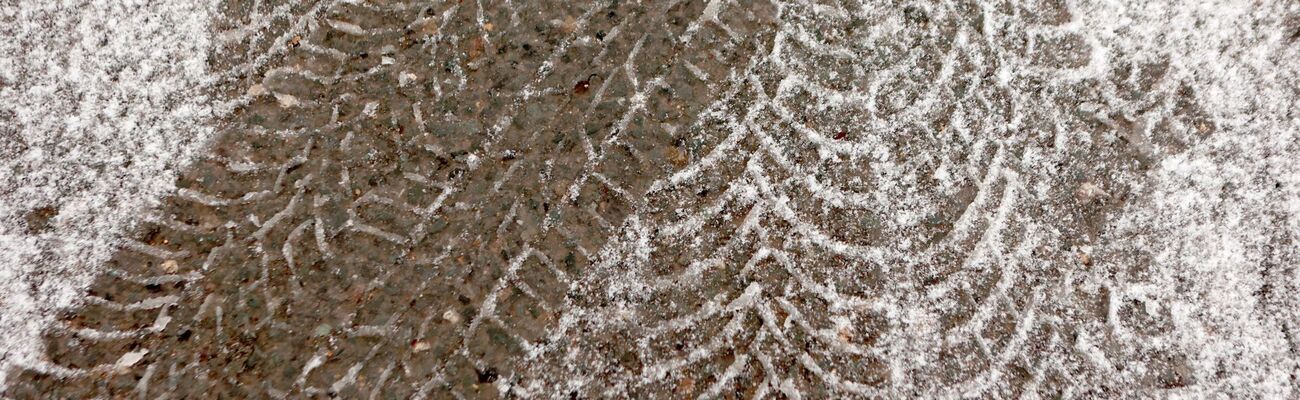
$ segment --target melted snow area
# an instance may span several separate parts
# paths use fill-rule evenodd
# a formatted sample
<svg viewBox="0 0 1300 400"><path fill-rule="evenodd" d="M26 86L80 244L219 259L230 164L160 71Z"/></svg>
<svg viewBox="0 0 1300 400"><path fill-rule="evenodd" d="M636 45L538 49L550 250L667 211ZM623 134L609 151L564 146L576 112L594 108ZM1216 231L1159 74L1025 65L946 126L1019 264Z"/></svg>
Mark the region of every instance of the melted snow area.
<svg viewBox="0 0 1300 400"><path fill-rule="evenodd" d="M212 5L207 1L20 1L0 2L0 336L0 387L9 364L33 361L40 350L39 334L54 310L75 304L96 265L116 250L119 237L132 226L133 220L173 188L175 173L214 131L204 125L212 113L201 87L208 74L209 23Z"/></svg>
<svg viewBox="0 0 1300 400"><path fill-rule="evenodd" d="M582 134L588 158L619 147L632 116L672 89L656 65L636 65L636 53L658 54L671 44L687 54L753 51L726 74L683 63L716 95L691 122L668 131L690 155L672 150L673 166L641 193L630 193L596 173L631 210L607 226L617 233L591 250L591 266L560 282L526 282L521 268L536 252L531 242L498 266L480 302L458 309L418 310L420 329L447 321L446 336L412 341L397 312L372 334L329 338L329 346L364 336L394 340L396 351L371 353L345 369L334 358L358 357L315 349L288 392L266 390L279 397L366 387L373 396L410 381L438 399L489 386L502 396L564 398L581 393L607 398L1039 398L1300 397L1300 46L1300 3L1283 0L981 2L921 0L886 5L847 1L743 2L710 0L679 37L634 41L628 61L598 78L590 95L599 101L608 82L630 82L627 118L596 147ZM176 173L212 136L214 116L277 88L270 79L230 99L205 97L221 80L208 56L215 41L234 42L272 26L273 16L233 16L248 25L214 34L215 6L206 1L0 1L0 269L0 375L9 364L43 365L40 334L57 310L76 304L98 264L123 244L119 239L174 187ZM500 325L510 287L563 291L529 338L480 327ZM328 20L307 14L294 29L335 29L322 43L343 46L349 38L417 30ZM200 350L177 344L122 353L114 368L148 366L139 393L165 358L199 360ZM274 91L279 108L299 113L332 111L329 126L310 133L331 136L351 98L301 98ZM287 43L345 61L353 56L287 33L225 74L281 59ZM466 82L456 47L430 78L405 73L365 90L431 78L427 92ZM453 187L448 184L421 218L435 218L490 203L487 192L467 185L448 211L439 209ZM326 255L326 226L319 215L299 222L280 249L293 269L294 240L310 236ZM433 353L465 358L471 389L453 387L455 371L440 359L427 375L407 368ZM331 6L418 11L425 6L362 0L318 3L311 11L346 19ZM516 158L493 153L492 134L483 134L489 144L463 153L468 173ZM517 199L501 224L478 229L479 217L450 220L468 232L524 226ZM571 96L567 80L553 93L526 85L514 108ZM193 341L224 340L222 320L254 312L215 306L214 336L197 329ZM445 245L430 269L468 263L439 263L467 234L455 240L410 242L411 254ZM485 329L494 340L519 344L520 356L465 344ZM597 4L581 17L551 23L582 34L591 18L616 19ZM427 59L390 58L388 48L371 72L397 65L433 66L434 45ZM167 374L195 374L200 382L236 381L197 366L178 371L174 362ZM352 221L343 226L407 246L406 237ZM286 70L332 85L351 81L299 72L308 62L285 57ZM286 318L285 331L330 336L331 325L301 326ZM473 59L485 51L483 42L451 35ZM449 22L459 3L444 14L416 12L421 21ZM617 27L580 43L616 43ZM255 232L256 243L282 219L278 212ZM513 24L476 18L485 33ZM578 204L580 181L557 204ZM290 219L309 176L282 212ZM379 115L379 100L348 118ZM418 103L407 108L423 131L424 116ZM313 209L326 209L328 197L314 193ZM395 267L386 272L401 284L410 277ZM334 383L306 390L309 376ZM214 297L207 294L193 319L198 321ZM572 90L578 100L592 83L584 80ZM538 71L544 77L557 64L553 55ZM182 193L219 206L228 200ZM513 6L480 0L478 9ZM419 23L439 35L445 26ZM238 285L234 278L204 284Z"/></svg>

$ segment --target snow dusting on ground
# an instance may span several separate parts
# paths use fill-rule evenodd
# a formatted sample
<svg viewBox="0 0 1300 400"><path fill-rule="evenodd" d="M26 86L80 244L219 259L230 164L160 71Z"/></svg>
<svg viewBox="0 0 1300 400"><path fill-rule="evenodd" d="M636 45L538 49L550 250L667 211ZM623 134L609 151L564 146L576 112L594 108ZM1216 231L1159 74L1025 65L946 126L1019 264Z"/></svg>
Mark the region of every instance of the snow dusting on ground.
<svg viewBox="0 0 1300 400"><path fill-rule="evenodd" d="M507 2L410 3L381 1L252 3L229 29L217 27L215 1L0 1L0 337L0 389L12 364L34 377L25 390L82 389L90 371L138 372L100 390L183 393L190 379L230 393L276 395L405 392L418 396L623 397L919 397L1228 397L1292 398L1300 393L1300 18L1300 3L1288 1L917 1L895 6L829 1L608 4L538 11ZM159 313L152 327L132 332L94 326L69 333L64 355L101 345L110 361L84 365L46 355L40 335L60 310L76 308L91 280L143 214L155 209L218 129L219 109L243 108L231 143L216 143L206 171L187 175L180 197L204 215L165 218L201 240L135 246L170 264L131 276L139 282L180 282L127 305L96 296L99 303ZM263 44L224 75L213 71L213 47L249 39ZM223 372L282 367L288 372L249 388ZM252 84L235 99L209 97L218 83ZM171 387L149 384L154 374L167 374ZM129 353L109 341L132 339Z"/></svg>
<svg viewBox="0 0 1300 400"><path fill-rule="evenodd" d="M1142 248L1154 255L1153 264L1158 266L1150 283L1129 286L1118 296L1132 296L1153 309L1162 308L1172 315L1176 333L1168 345L1188 351L1198 384L1188 395L1197 399L1221 394L1282 398L1296 395L1300 318L1300 157L1300 31L1300 3L1215 1L1192 4L1151 2L1126 6L1116 3L1086 8L1091 24L1109 31L1126 31L1125 50L1135 52L1169 51L1173 65L1189 74L1203 94L1199 97L1219 128L1217 132L1187 150L1164 159L1152 172L1141 197L1117 216L1116 229L1101 241L1114 248Z"/></svg>
<svg viewBox="0 0 1300 400"><path fill-rule="evenodd" d="M212 34L208 27L214 5L206 0L51 1L45 0L0 1L0 308L0 387L9 364L35 358L41 349L39 334L55 309L72 306L92 277L96 266L116 250L119 237L131 227L135 219L173 188L175 174L215 130L207 126L212 113L202 85L208 78L208 55Z"/></svg>

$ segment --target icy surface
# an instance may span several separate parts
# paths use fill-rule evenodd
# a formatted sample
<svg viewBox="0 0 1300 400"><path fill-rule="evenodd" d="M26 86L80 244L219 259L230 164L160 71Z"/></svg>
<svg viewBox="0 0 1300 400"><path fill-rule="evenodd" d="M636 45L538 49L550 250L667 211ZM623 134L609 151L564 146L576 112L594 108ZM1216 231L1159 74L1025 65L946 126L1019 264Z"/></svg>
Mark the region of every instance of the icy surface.
<svg viewBox="0 0 1300 400"><path fill-rule="evenodd" d="M173 190L175 173L214 132L207 124L212 112L203 87L207 80L213 1L71 1L0 1L0 336L0 388L11 363L34 361L41 350L39 335L55 310L73 305L93 275L96 266L116 250L121 238L143 211L155 206L162 195Z"/></svg>

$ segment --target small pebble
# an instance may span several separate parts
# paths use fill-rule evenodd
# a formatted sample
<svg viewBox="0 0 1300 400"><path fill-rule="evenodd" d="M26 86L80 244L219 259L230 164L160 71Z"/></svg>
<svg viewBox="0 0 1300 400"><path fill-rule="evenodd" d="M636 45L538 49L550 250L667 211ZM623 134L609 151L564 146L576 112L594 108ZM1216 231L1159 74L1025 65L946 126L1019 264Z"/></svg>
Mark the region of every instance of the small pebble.
<svg viewBox="0 0 1300 400"><path fill-rule="evenodd" d="M299 100L295 97L291 95L282 93L275 93L274 95L278 102L280 106L285 108L294 107L300 104Z"/></svg>
<svg viewBox="0 0 1300 400"><path fill-rule="evenodd" d="M250 86L246 93L250 96L255 97L267 94L267 90L265 89L264 85L260 84L255 84Z"/></svg>
<svg viewBox="0 0 1300 400"><path fill-rule="evenodd" d="M122 355L116 363L116 366L120 368L124 368L132 366L139 362L145 355L149 353L149 350L145 349L141 349L135 351L129 352Z"/></svg>

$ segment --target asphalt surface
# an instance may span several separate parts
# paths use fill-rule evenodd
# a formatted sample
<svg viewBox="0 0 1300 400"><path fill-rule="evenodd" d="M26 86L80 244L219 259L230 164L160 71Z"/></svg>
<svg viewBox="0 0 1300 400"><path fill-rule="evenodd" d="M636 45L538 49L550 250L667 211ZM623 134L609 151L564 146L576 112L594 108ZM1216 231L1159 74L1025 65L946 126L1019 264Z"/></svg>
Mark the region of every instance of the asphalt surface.
<svg viewBox="0 0 1300 400"><path fill-rule="evenodd" d="M872 397L1089 398L1163 396L1221 388L1235 369L1205 370L1198 349L1172 344L1185 334L1179 311L1131 288L1166 285L1159 255L1142 241L1165 233L1121 218L1126 209L1154 203L1155 169L1222 132L1195 75L1176 69L1166 54L1133 56L1078 27L1082 18L1058 2L1024 4L906 3L880 5L744 2L307 2L280 4L227 1L217 28L231 38L209 62L233 78L211 90L234 108L218 125L219 137L177 180L177 188L106 265L81 306L65 311L45 337L47 361L13 373L5 396L16 398L611 398L805 398ZM1272 263L1295 259L1290 230L1274 231ZM27 227L38 230L54 210L33 210ZM1289 304L1278 289L1259 293L1260 303ZM1294 395L1296 380L1284 371L1277 383ZM1278 362L1295 363L1294 350L1279 349ZM1262 193L1286 197L1280 180ZM1286 328L1288 316L1260 311ZM1265 281L1294 285L1290 275ZM1296 343L1289 330L1276 343Z"/></svg>

